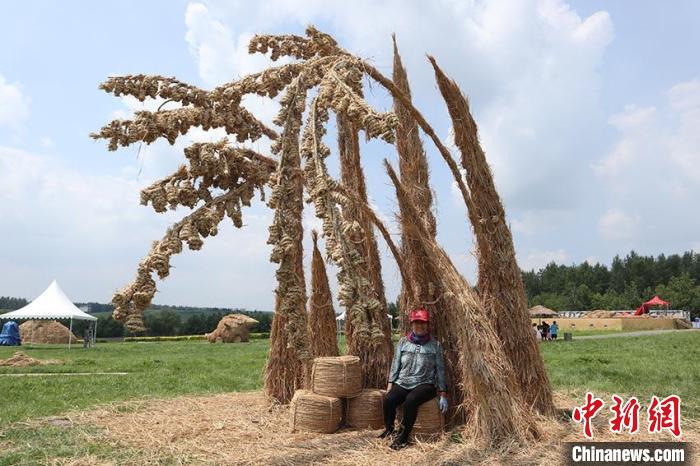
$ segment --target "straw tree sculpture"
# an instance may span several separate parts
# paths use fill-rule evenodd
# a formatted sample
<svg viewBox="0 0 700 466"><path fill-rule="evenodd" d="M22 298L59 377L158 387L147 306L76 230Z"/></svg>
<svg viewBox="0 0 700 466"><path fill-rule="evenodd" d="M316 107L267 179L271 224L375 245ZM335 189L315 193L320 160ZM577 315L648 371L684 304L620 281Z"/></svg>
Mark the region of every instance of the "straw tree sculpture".
<svg viewBox="0 0 700 466"><path fill-rule="evenodd" d="M333 302L324 260L318 246L318 233L314 230L312 234L313 247L311 269L311 293L309 306L308 327L308 333L313 357L339 356L337 340L336 316L333 307Z"/></svg>
<svg viewBox="0 0 700 466"><path fill-rule="evenodd" d="M242 206L249 205L256 190L272 189L268 204L275 212L268 241L272 246L271 260L278 264L275 312L265 381L266 393L285 403L293 391L302 385L313 353L309 343L302 261L302 195L305 190L321 222L327 258L338 267L339 301L350 321L348 353L361 357L366 387L384 387L391 355L387 340L387 321L378 258L374 267L372 223L380 231L398 262L404 284L403 290L405 305L420 304L431 306L435 336L444 344L454 402L462 408L455 420L466 420L470 434L494 444L537 436L530 407L524 397L518 374L522 361L542 361L536 347L527 345L520 349L525 355L515 361L504 344L509 332L520 339L520 317L510 329L498 324L495 305L476 296L435 240L435 222L431 214L427 164L419 144L418 128L433 142L453 175L467 207L480 252L488 250L479 241L487 241L478 226L483 219L479 204L493 198L471 193L480 186L464 178L452 156L422 114L413 105L397 52L394 80L389 79L370 64L340 48L333 38L310 27L305 37L290 35L253 37L249 51L292 59L292 63L270 68L207 92L169 78L137 76L110 79L103 87L112 93L133 95L141 100L158 97L181 105L174 109L137 113L133 120L111 122L94 137L110 139L110 148L163 138L172 143L192 127L223 128L239 143L264 137L273 140L273 157L256 153L226 140L213 144L195 144L186 149L189 165L143 191L142 202L151 203L158 212L184 204L194 211L172 227L141 264L135 281L115 295L115 318L122 320L141 315L155 293L154 271L162 278L168 275L170 257L182 249L183 240L193 249L199 249L205 236L215 234L220 221L227 216L240 228ZM368 203L362 176L357 135L361 130L368 139L375 138L399 145L402 180L388 167L399 198L403 244L400 252ZM241 106L242 96L253 94L279 99L281 109L271 130ZM346 174L340 183L329 175L326 161L332 151L324 141L331 112L339 125L339 155ZM378 112L365 101L360 84L364 76L376 82L393 96L395 112ZM455 129L464 115L464 105L453 111L454 95L446 97ZM488 296L498 299L507 281L484 277L491 282ZM550 390L545 376L529 385L536 390ZM484 256L483 268L506 264ZM503 242L493 254L506 251L511 243ZM480 169L465 162L467 171ZM463 155L467 149L457 140Z"/></svg>

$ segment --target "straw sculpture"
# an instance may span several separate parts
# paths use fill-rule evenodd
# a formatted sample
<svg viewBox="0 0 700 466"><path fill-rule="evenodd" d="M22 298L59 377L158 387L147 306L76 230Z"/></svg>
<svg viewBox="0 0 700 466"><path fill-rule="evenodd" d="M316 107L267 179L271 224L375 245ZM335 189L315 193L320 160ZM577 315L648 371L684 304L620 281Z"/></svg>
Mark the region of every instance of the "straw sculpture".
<svg viewBox="0 0 700 466"><path fill-rule="evenodd" d="M383 390L369 389L365 389L357 396L347 400L347 409L346 416L347 422L350 427L362 429L378 429L384 427L383 410L383 402L385 394Z"/></svg>
<svg viewBox="0 0 700 466"><path fill-rule="evenodd" d="M312 393L306 390L297 390L292 398L290 408L290 423L292 432L301 431L306 432L333 433L339 429L343 415L343 402L338 398L324 396Z"/></svg>
<svg viewBox="0 0 700 466"><path fill-rule="evenodd" d="M461 360L464 390L470 395L467 404L469 418L467 426L467 434L494 446L505 441L528 441L539 434L533 417L522 399L518 388L514 370L493 327L486 311L466 280L459 273L447 254L431 237L420 222L414 222L413 233L425 250L425 257L439 273L435 278L442 293L441 302L451 309L459 309L466 319L458 324L462 330L458 337L463 349ZM392 167L385 159L386 169L396 189L399 203L404 203L405 212L413 216L418 214Z"/></svg>
<svg viewBox="0 0 700 466"><path fill-rule="evenodd" d="M434 439L442 433L445 425L443 416L439 409L438 398L433 398L419 406L415 423L412 432L414 438L429 440ZM401 420L403 416L403 410L401 405L397 414L398 419Z"/></svg>
<svg viewBox="0 0 700 466"><path fill-rule="evenodd" d="M314 359L311 376L311 385L313 393L332 397L347 398L351 398L359 395L362 391L362 370L359 357L346 355L347 356L329 357L320 357Z"/></svg>
<svg viewBox="0 0 700 466"><path fill-rule="evenodd" d="M318 231L312 230L313 249L311 269L311 286L312 290L309 304L308 331L312 354L315 358L326 356L339 356L339 351L337 341L337 333L335 313L333 308L332 295L330 289L324 261L318 246Z"/></svg>
<svg viewBox="0 0 700 466"><path fill-rule="evenodd" d="M342 114L338 114L337 118L339 154L342 183L346 190L354 196L363 205L368 203L365 179L360 160L360 153L358 132L352 121ZM363 230L362 239L358 245L364 258L367 276L370 283L370 289L380 304L381 309L386 313L387 306L381 272L381 265L378 247L371 222L361 209L353 205L343 211L343 215L349 221L357 221ZM380 353L382 357L370 356L379 363L364 368L371 373L366 374L367 381L371 381L368 386L380 388L384 385L392 352L391 331L389 318L380 319L384 339L372 348L373 352ZM353 341L353 323L352 314L346 315L345 324L346 342L349 354L357 354L360 350L358 342ZM361 96L361 82L355 81L348 84Z"/></svg>
<svg viewBox="0 0 700 466"><path fill-rule="evenodd" d="M400 178L418 211L420 216L410 221L422 221L432 236L436 236L436 221L432 211L432 194L429 182L429 168L417 124L409 112L398 99L394 98L394 109L399 122L396 132L396 147L399 157L399 168ZM408 229L401 228L401 243L402 253L410 279L414 286L418 301L408 294L403 283L398 305L402 314L401 323L404 331L408 331L410 327L406 313L422 304L433 315L437 309L434 304L436 298L433 280L434 272L426 268L426 263L420 255L420 248L414 244L416 240L411 237ZM392 79L397 88L410 100L411 92L406 71L402 63L395 36L393 36L393 48L394 54Z"/></svg>
<svg viewBox="0 0 700 466"><path fill-rule="evenodd" d="M477 126L471 114L467 100L457 85L444 74L433 58L429 57L434 69L439 89L446 103L452 121L456 146L460 149L462 166L466 171L466 177L473 204L469 213L477 240L479 271L477 287L485 305L494 319L494 323L507 355L515 369L521 391L527 403L543 414L552 414L554 407L551 388L537 343L532 333L525 292L520 269L517 263L511 232L506 222L505 212L494 183L492 174L478 139Z"/></svg>
<svg viewBox="0 0 700 466"><path fill-rule="evenodd" d="M51 344L68 344L70 339L73 344L79 341L78 337L71 333L69 329L58 321L52 320L30 320L23 323L19 326L20 336L24 343Z"/></svg>
<svg viewBox="0 0 700 466"><path fill-rule="evenodd" d="M206 335L207 339L210 343L222 342L223 343L236 343L249 341L250 329L259 321L242 314L230 314L223 317L219 322L214 331Z"/></svg>

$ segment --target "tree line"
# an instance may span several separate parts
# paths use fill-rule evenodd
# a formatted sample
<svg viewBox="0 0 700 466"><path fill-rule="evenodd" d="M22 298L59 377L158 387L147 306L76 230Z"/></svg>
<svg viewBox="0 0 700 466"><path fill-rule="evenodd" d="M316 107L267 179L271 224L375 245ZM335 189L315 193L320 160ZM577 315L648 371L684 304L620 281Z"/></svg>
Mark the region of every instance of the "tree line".
<svg viewBox="0 0 700 466"><path fill-rule="evenodd" d="M700 315L700 254L691 251L681 254L650 256L643 256L633 251L623 258L616 256L609 267L598 263L592 265L587 262L569 266L552 263L539 270L523 272L523 280L530 306L540 304L558 311L583 311L595 309L620 310L636 309L640 304L656 294L670 303L670 308L690 311L695 316Z"/></svg>

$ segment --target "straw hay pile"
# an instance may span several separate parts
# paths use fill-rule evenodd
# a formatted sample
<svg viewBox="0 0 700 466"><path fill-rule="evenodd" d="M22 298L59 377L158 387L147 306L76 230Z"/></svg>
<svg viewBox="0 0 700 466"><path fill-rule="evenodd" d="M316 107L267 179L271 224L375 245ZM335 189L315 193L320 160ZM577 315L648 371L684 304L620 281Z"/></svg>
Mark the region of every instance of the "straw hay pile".
<svg viewBox="0 0 700 466"><path fill-rule="evenodd" d="M359 395L362 390L362 370L359 357L353 356L341 356L337 357L322 357L314 359L311 378L311 385L313 393L323 395L341 398L351 398Z"/></svg>
<svg viewBox="0 0 700 466"><path fill-rule="evenodd" d="M19 367L25 367L39 365L56 365L63 364L63 361L54 359L44 360L40 360L29 356L25 353L21 351L16 351L10 358L4 359L0 359L0 366Z"/></svg>
<svg viewBox="0 0 700 466"><path fill-rule="evenodd" d="M234 313L224 316L219 322L216 328L213 332L206 334L207 340L211 343L215 343L219 342L226 343L236 343L249 341L250 328L259 322L258 321L246 315Z"/></svg>
<svg viewBox="0 0 700 466"><path fill-rule="evenodd" d="M364 429L379 429L384 427L383 410L383 402L385 394L385 390L364 389L360 394L347 400L347 423L349 427Z"/></svg>
<svg viewBox="0 0 700 466"><path fill-rule="evenodd" d="M53 320L31 320L25 322L20 325L20 333L22 341L27 344L31 343L46 344L67 344L71 338L71 343L75 343L79 341L78 337L71 333L69 329L57 321Z"/></svg>
<svg viewBox="0 0 700 466"><path fill-rule="evenodd" d="M343 416L343 402L338 398L320 395L305 390L297 390L290 404L290 424L292 431L300 431L324 433L333 433L340 427Z"/></svg>

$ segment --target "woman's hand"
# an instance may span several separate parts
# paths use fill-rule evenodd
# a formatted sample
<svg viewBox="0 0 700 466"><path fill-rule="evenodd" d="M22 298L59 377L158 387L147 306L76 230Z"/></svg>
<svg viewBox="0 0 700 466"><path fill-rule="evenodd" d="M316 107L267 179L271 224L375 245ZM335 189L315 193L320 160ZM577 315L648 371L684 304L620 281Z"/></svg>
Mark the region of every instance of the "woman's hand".
<svg viewBox="0 0 700 466"><path fill-rule="evenodd" d="M440 410L444 415L447 411L448 407L448 401L446 396L440 396L439 405Z"/></svg>
<svg viewBox="0 0 700 466"><path fill-rule="evenodd" d="M392 385L392 383L388 383L387 387L386 391L387 389L387 392L391 390L392 388L393 383Z"/></svg>

